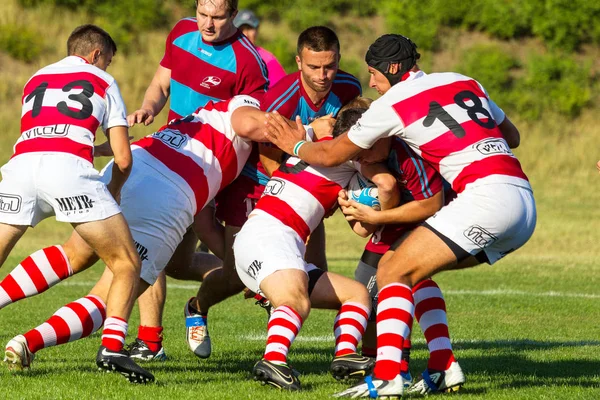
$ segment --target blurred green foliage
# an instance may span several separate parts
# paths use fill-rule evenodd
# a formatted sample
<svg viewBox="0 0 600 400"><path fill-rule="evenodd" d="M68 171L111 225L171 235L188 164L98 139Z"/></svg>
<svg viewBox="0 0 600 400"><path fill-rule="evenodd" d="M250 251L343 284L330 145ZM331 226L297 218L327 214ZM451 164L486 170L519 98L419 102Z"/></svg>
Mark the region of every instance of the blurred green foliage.
<svg viewBox="0 0 600 400"><path fill-rule="evenodd" d="M0 25L0 50L5 52L15 59L28 63L34 61L41 53L43 49L43 36L37 32L30 29L24 26L9 24Z"/></svg>
<svg viewBox="0 0 600 400"><path fill-rule="evenodd" d="M500 41L474 46L461 53L455 70L480 81L496 101L504 107L517 109L524 118L540 118L546 110L575 118L592 100L592 93L597 84L590 64L579 65L574 54L585 44L600 45L600 1L580 0L480 0L468 2L461 0L331 0L325 1L303 0L239 0L239 8L251 8L261 18L279 22L296 33L315 25L325 25L344 32L358 32L360 23L370 24L384 20L387 31L403 34L411 38L427 56L421 65L427 67L434 53L440 49L442 37L452 29L479 31L499 40L514 40L526 37L538 37L545 47L519 62L513 55L507 54ZM82 11L90 15L92 21L101 25L115 38L121 50L126 52L135 48L136 41L145 31L170 28L175 22L174 10L192 13L194 0L17 0L22 7L34 7L42 4ZM43 40L36 32L16 25L2 25L0 29L0 49L17 59L28 62L36 59L43 49ZM295 71L295 44L288 35L272 35L268 38L261 36L259 44L273 52L288 72ZM343 57L343 68L364 78L363 59ZM379 15L377 20L369 17Z"/></svg>

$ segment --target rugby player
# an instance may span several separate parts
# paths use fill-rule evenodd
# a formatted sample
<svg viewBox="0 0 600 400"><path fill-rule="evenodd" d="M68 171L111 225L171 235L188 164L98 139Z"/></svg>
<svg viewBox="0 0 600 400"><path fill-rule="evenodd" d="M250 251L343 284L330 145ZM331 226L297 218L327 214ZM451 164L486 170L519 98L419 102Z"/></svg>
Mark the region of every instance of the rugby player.
<svg viewBox="0 0 600 400"><path fill-rule="evenodd" d="M361 86L356 78L338 69L340 54L340 45L337 36L331 29L319 25L306 29L298 37L296 59L299 71L283 78L267 92L262 102L262 109L268 111L277 111L287 118L292 119L299 115L303 123L307 125L319 117L330 115L336 115L340 108L361 93ZM205 358L210 356L212 348L207 326L209 309L214 305L243 290L244 286L235 273L235 262L231 249L234 236L245 222L257 201L261 197L271 172L278 167L282 153L276 149L258 146L263 156L259 158L258 150L254 151L239 178L217 196L217 217L225 223L226 237L226 253L222 269L210 274L203 282L196 297L189 301L185 311L188 346L198 357ZM324 227L321 223L312 233L307 248L307 261L326 271L327 265L325 254L325 234Z"/></svg>
<svg viewBox="0 0 600 400"><path fill-rule="evenodd" d="M362 336L370 313L370 299L365 287L358 282L334 273L324 271L304 260L307 238L330 210L336 208L339 191L346 186L357 169L377 184L380 191L380 201L383 209L394 207L400 201L395 179L383 165L374 162L384 160L389 152L390 139L384 139L371 150L366 150L358 156L371 164L362 166L354 162L349 162L333 168L315 168L292 156L275 171L255 209L236 237L234 247L237 271L243 283L251 290L268 298L274 308L269 319L266 350L263 359L256 363L253 370L255 379L282 389L300 390L300 382L287 363L288 350L310 311L311 307L339 310L334 329L336 340L335 356L331 366L331 373L338 379L364 376L370 372L373 362L372 358L359 356L356 347ZM341 115L333 129L334 136L348 129L360 116L365 109L347 109Z"/></svg>
<svg viewBox="0 0 600 400"><path fill-rule="evenodd" d="M277 83L282 77L286 76L286 72L277 59L272 53L263 48L256 45L256 43L259 31L260 21L253 11L245 9L247 10L240 10L234 20L234 24L255 46L259 54L265 63L268 71L269 85L271 87Z"/></svg>
<svg viewBox="0 0 600 400"><path fill-rule="evenodd" d="M164 55L146 92L141 107L126 118L131 126L137 123L151 124L170 98L168 121L190 114L210 101L227 100L236 95L245 94L260 100L269 86L266 66L253 44L233 23L238 11L238 0L195 0L196 18L183 18L178 22L167 37ZM162 360L166 358L162 345L162 315L166 294L166 280L163 273L151 290L147 291L139 300L140 316L140 326L136 341L129 345L132 357L142 360ZM189 271L191 257L209 257L201 254L193 256L197 243L196 235L189 229L178 249L167 273L178 279L185 279L184 271ZM212 241L222 241L224 247L223 232L207 231L215 225L211 222L204 230L197 232L206 244ZM191 334L204 330L202 317L187 320L191 325L187 331ZM207 207L205 218L208 222L212 217L213 211ZM201 271L197 271L195 275L197 280Z"/></svg>
<svg viewBox="0 0 600 400"><path fill-rule="evenodd" d="M137 281L129 283L141 293L154 283L166 265L189 226L197 227L193 218L212 200L218 191L233 181L240 172L250 153L252 146L251 139L262 139L265 119L256 100L247 96L238 96L226 102L211 103L184 119L175 120L158 131L132 144L134 166L130 176L120 193L123 213L131 230L134 241L141 258L141 278L138 270ZM100 327L107 314L104 302L114 290L112 270L107 267L100 280L87 296L63 307L44 323L36 328L11 340L6 347L6 363L22 368L29 367L36 352L43 348L72 341L89 335ZM99 367L120 372L133 382L149 382L155 378L135 364L122 348L127 330L120 325L110 325L106 322L103 337L103 344L96 360ZM73 249L73 257L68 258L73 274L85 270L97 261L94 250L82 240L76 231L63 247ZM12 273L12 282L28 284L21 293L30 296L44 291L49 285L44 282L33 285L28 280L52 275L52 269L32 270L29 262ZM112 161L104 170L98 180L105 182L110 181L114 170ZM130 295L129 305L137 298L137 292ZM116 341L122 349L111 350ZM116 247L119 243L113 242L109 247ZM55 264L65 267L64 262Z"/></svg>
<svg viewBox="0 0 600 400"><path fill-rule="evenodd" d="M472 267L484 262L491 264L525 244L533 233L536 222L536 208L530 184L519 162L510 149L519 146L520 132L491 99L480 84L471 78L455 73L441 73L427 74L420 70L416 63L420 56L413 42L401 35L388 34L381 37L371 45L366 55L369 71L383 94L351 129L334 140L321 143L307 143L303 141L304 129L301 124L292 125L278 115L270 115L267 137L282 150L293 154L312 165L327 166L339 165L374 144L381 137L399 136L421 157L435 168L457 194L457 198L411 232L391 256L381 259L377 272L378 292L377 325L377 358L373 375L366 378L364 383L339 393L340 396L365 397L401 396L405 388L400 372L403 341L408 337L415 309L412 288L425 279L443 270ZM452 386L456 375L447 370L431 375L424 374L423 381L417 383L415 391L422 393L440 391Z"/></svg>
<svg viewBox="0 0 600 400"><path fill-rule="evenodd" d="M116 201L132 169L132 157L129 145L125 106L115 79L106 72L118 47L107 32L94 25L83 25L73 31L67 41L67 57L38 71L25 85L22 100L21 135L14 147L14 153L10 161L2 167L3 179L0 183L0 265L4 263L10 251L29 226L33 227L46 218L55 214L57 221L71 223L83 247L91 248L104 261L114 278L107 287L102 306L105 317L102 344L98 353L107 361L99 367L110 371L114 362L126 373L138 372L152 376L128 359L121 361L120 357L139 280L141 264L127 224ZM67 243L39 250L21 262L0 284L0 308L27 296L35 295L77 272L78 248ZM93 166L93 143L99 125L105 132L115 157L111 169L111 179L103 181ZM19 357L24 341L9 341L5 359L9 366L18 369L27 365Z"/></svg>
<svg viewBox="0 0 600 400"><path fill-rule="evenodd" d="M366 286L371 296L373 308L362 342L362 355L376 358L376 330L375 319L378 290L376 280L376 274L379 261L389 252L393 253L408 234L423 221L437 212L443 206L446 197L443 188L443 180L435 170L416 155L405 142L398 138L394 138L387 161L389 169L401 185L401 201L399 206L390 210L380 211L348 199L345 191L341 191L338 201L348 221L372 227L378 227L367 243L355 272L355 279ZM413 287L413 296L415 300L415 316L424 334L430 353L426 372L433 374L452 369L453 373L463 379L456 379L453 386L447 390L457 390L464 382L464 377L455 359L450 341L445 300L439 287L432 279L427 279ZM401 372L405 387L411 386L412 378L409 370L410 352L411 348L410 337L404 341L402 352ZM376 88L376 83L372 79L371 86Z"/></svg>

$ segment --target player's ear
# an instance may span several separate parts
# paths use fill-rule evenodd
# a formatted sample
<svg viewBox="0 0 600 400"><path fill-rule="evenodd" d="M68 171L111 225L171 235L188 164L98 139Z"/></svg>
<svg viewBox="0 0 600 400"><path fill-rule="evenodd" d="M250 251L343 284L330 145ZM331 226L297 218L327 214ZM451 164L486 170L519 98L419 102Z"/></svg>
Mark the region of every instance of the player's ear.
<svg viewBox="0 0 600 400"><path fill-rule="evenodd" d="M94 65L99 61L101 53L101 50L99 49L94 49L91 54L90 61L92 65Z"/></svg>
<svg viewBox="0 0 600 400"><path fill-rule="evenodd" d="M299 55L296 55L295 58L298 68L298 70L301 70L301 60Z"/></svg>
<svg viewBox="0 0 600 400"><path fill-rule="evenodd" d="M396 74L399 70L400 68L400 64L398 63L390 63L388 69L388 73L392 74Z"/></svg>

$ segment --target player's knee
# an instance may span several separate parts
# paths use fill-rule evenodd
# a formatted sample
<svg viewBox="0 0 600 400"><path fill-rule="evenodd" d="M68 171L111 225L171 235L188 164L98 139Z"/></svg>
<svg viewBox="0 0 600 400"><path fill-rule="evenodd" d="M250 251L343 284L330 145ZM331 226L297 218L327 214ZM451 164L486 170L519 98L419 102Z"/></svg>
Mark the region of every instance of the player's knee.
<svg viewBox="0 0 600 400"><path fill-rule="evenodd" d="M307 319L311 309L311 304L309 299L307 295L298 293L296 296L290 296L282 300L278 306L287 306L291 308L298 313L301 317L303 321Z"/></svg>
<svg viewBox="0 0 600 400"><path fill-rule="evenodd" d="M394 283L400 283L408 285L412 287L419 282L422 278L420 278L420 274L417 268L408 265L396 266L388 262L381 262L377 271L376 277L380 289L389 284Z"/></svg>

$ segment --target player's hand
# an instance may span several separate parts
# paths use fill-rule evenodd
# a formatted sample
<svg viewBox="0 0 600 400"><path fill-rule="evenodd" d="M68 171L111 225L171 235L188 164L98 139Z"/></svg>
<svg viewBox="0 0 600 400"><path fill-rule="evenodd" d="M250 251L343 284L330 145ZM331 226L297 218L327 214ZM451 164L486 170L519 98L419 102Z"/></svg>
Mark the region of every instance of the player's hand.
<svg viewBox="0 0 600 400"><path fill-rule="evenodd" d="M336 120L333 116L333 114L329 114L327 115L316 119L309 124L313 129L316 138L320 139L327 136L332 136L333 128L335 124Z"/></svg>
<svg viewBox="0 0 600 400"><path fill-rule="evenodd" d="M265 129L265 137L271 142L285 152L291 155L294 147L298 142L306 139L306 132L299 116L296 117L295 123L290 121L274 111L275 112L266 114Z"/></svg>
<svg viewBox="0 0 600 400"><path fill-rule="evenodd" d="M378 225L378 211L374 210L373 208L363 204L361 204L353 200L347 201L348 205L347 207L342 206L342 210L345 216L347 221L356 221L360 222L374 225Z"/></svg>
<svg viewBox="0 0 600 400"><path fill-rule="evenodd" d="M112 157L115 155L114 154L109 141L107 141L99 145L95 145L94 148L94 157ZM130 143L134 138L133 136L128 136Z"/></svg>
<svg viewBox="0 0 600 400"><path fill-rule="evenodd" d="M127 116L127 121L130 128L136 124L143 123L146 127L154 121L154 114L152 110L146 109L139 109Z"/></svg>

